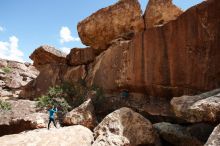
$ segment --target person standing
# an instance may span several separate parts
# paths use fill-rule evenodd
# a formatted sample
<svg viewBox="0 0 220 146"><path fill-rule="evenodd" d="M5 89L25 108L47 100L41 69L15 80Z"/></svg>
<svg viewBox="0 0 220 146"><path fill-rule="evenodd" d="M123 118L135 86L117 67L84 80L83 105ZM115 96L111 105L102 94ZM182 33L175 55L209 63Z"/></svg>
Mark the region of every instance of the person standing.
<svg viewBox="0 0 220 146"><path fill-rule="evenodd" d="M53 107L54 108L51 108L48 110L49 114L49 118L48 129L48 131L50 127L50 123L53 122L54 126L57 128L55 121L55 119L54 115L57 111L57 108Z"/></svg>

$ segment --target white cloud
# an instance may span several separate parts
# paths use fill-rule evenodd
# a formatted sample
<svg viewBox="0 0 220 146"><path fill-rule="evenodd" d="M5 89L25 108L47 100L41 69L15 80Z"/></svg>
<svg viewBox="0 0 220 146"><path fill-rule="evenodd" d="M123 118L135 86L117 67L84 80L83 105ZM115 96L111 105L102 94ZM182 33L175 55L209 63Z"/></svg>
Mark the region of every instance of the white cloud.
<svg viewBox="0 0 220 146"><path fill-rule="evenodd" d="M0 28L0 32L3 32L5 30L1 25Z"/></svg>
<svg viewBox="0 0 220 146"><path fill-rule="evenodd" d="M63 26L62 28L61 26L60 33L60 41L62 44L66 42L80 41L80 38L78 37L73 37L71 34L71 32L69 28L65 26Z"/></svg>
<svg viewBox="0 0 220 146"><path fill-rule="evenodd" d="M61 51L67 54L69 54L71 49L72 48L65 47L60 48Z"/></svg>
<svg viewBox="0 0 220 146"><path fill-rule="evenodd" d="M22 58L24 55L22 51L18 49L18 44L19 40L16 36L12 36L8 39L10 40L6 42L0 41L0 58L4 59L13 60L21 62L24 62L23 58Z"/></svg>

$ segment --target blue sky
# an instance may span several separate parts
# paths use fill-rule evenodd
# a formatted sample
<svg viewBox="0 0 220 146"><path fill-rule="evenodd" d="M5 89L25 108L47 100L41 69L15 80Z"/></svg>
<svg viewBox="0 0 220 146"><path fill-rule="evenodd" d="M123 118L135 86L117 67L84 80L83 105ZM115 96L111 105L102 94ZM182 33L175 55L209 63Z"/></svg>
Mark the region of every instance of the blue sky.
<svg viewBox="0 0 220 146"><path fill-rule="evenodd" d="M68 48L79 47L83 47L78 37L77 28L76 29L77 23L101 8L114 4L117 0L61 0L0 0L0 58L11 59L21 61L30 61L29 56L34 50L36 48L43 44L47 44L68 52ZM184 10L194 5L203 1L204 0L172 0L175 4ZM147 4L148 0L139 0L143 12Z"/></svg>

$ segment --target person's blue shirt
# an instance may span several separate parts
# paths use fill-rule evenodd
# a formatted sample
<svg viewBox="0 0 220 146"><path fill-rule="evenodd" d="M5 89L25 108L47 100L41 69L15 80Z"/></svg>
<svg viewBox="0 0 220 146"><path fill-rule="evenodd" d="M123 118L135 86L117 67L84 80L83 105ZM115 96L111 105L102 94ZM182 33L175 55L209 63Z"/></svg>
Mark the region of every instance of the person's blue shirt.
<svg viewBox="0 0 220 146"><path fill-rule="evenodd" d="M53 108L55 109L51 108L49 111L49 118L55 119L54 118L54 113L57 112L57 108Z"/></svg>

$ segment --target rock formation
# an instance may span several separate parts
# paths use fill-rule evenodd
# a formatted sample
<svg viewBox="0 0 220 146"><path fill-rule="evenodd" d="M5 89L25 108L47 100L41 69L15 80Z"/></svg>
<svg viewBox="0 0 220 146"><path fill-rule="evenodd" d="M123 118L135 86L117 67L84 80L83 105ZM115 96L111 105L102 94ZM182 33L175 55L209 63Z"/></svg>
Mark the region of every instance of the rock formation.
<svg viewBox="0 0 220 146"><path fill-rule="evenodd" d="M91 99L90 99L86 101L78 107L74 109L65 115L64 120L63 118L63 123L66 125L82 125L88 128L93 129L96 125L97 122L96 119L94 111L94 107L93 107Z"/></svg>
<svg viewBox="0 0 220 146"><path fill-rule="evenodd" d="M39 72L39 71L34 68L31 64L27 63L21 63L19 62L6 60L0 59L0 96L1 98L5 98L18 97L22 89L22 87L26 85L38 76Z"/></svg>
<svg viewBox="0 0 220 146"><path fill-rule="evenodd" d="M53 145L54 146L61 146L59 145L66 146L91 146L92 140L93 142L93 137L92 132L88 129L82 126L77 125L79 126L72 126L59 129L50 129L49 131L46 129L35 130L18 134L11 135L7 135L2 137L0 137L1 145L7 146L30 145L36 145L41 146L39 145L49 146Z"/></svg>
<svg viewBox="0 0 220 146"><path fill-rule="evenodd" d="M94 60L96 56L95 55L95 51L94 49L89 47L90 48L74 48L70 50L72 51L68 54L67 59L67 63L70 65L76 66L81 65L88 64L94 61Z"/></svg>
<svg viewBox="0 0 220 146"><path fill-rule="evenodd" d="M146 28L150 28L154 27L161 26L169 22L169 21L177 19L179 15L180 15L184 12L182 10L173 4L172 5L172 0L149 0L144 16L145 22L145 26Z"/></svg>
<svg viewBox="0 0 220 146"><path fill-rule="evenodd" d="M120 0L120 1L113 5L102 9L96 12L79 23L77 27L79 35L81 39L84 44L90 46L95 49L97 49L101 51L107 48L108 44L113 40L125 33L134 32L138 32L142 30L143 30L144 26L143 19L141 15L141 10L140 5L137 0Z"/></svg>
<svg viewBox="0 0 220 146"><path fill-rule="evenodd" d="M46 93L50 87L61 84L61 83L66 82L73 82L73 83L85 77L86 75L86 69L84 65L76 66L75 67L68 65L64 54L59 51L55 48L48 46L43 46L38 48L32 53L31 58L32 58L34 62L34 66L36 66L40 71L40 73L38 77L27 85L22 91L20 95L23 98L33 99L38 97Z"/></svg>
<svg viewBox="0 0 220 146"><path fill-rule="evenodd" d="M124 146L129 140L129 144L132 145L151 144L155 144L157 141L157 134L156 134L150 121L144 118L144 117L128 108L121 108L106 116L103 120L94 130L95 137L99 142L105 141L107 145L107 141L115 140L111 137L115 137L113 135L124 137L122 141L118 141L121 143L122 142ZM95 142L98 146L98 141L97 143L95 139Z"/></svg>
<svg viewBox="0 0 220 146"><path fill-rule="evenodd" d="M171 104L177 117L180 117L190 122L200 122L204 121L211 122L220 122L220 118L219 120L220 114L220 89L215 89L217 90L209 91L209 92L198 95L192 96L188 96L176 97L171 100Z"/></svg>
<svg viewBox="0 0 220 146"><path fill-rule="evenodd" d="M220 58L220 51L218 48L220 40L219 14L220 7L218 1L206 1L198 5L191 8L175 20L161 27L149 29L135 35L131 42L120 42L111 46L104 52L97 57L93 67L90 68L89 79L91 79L91 83L102 87L106 91L112 92L113 91L118 91L122 88L126 88L133 92L145 93L148 95L156 97L170 97L193 94L214 89L220 87L220 70L219 66Z"/></svg>
<svg viewBox="0 0 220 146"><path fill-rule="evenodd" d="M65 64L66 62L66 58L65 60L66 55L67 54L65 54L51 46L45 45L43 46L41 46L34 51L31 55L30 57L34 62L34 66L38 68L38 66L44 65L47 64Z"/></svg>
<svg viewBox="0 0 220 146"><path fill-rule="evenodd" d="M172 124L164 122L160 123L157 123L153 125L157 130L161 138L166 141L173 145L180 146L203 146L206 141L208 138L208 136L213 129L212 126L207 125L205 124L201 124L190 126L187 127L176 124Z"/></svg>
<svg viewBox="0 0 220 146"><path fill-rule="evenodd" d="M40 72L37 78L28 83L21 92L20 97L35 99L46 92L49 87L57 85L67 81L73 83L80 79L86 82L87 88L93 90L90 99L65 115L64 124L69 125L79 124L87 127L94 131L95 140L92 144L93 139L92 132L81 126L75 126L56 130L52 128L52 135L45 130L26 132L13 136L14 141L18 146L22 140L25 145L33 141L27 141L31 135L36 145L57 145L61 144L66 145L118 146L155 145L203 145L213 129L219 122L220 110L219 106L220 70L220 51L219 47L220 37L220 2L216 0L208 0L189 9L184 13L169 0L150 0L144 15L141 16L140 6L137 0L120 0L115 5L99 10L78 24L78 32L83 43L89 47L82 49L74 48L67 56L54 48L49 46L42 46L36 49L31 56L35 66ZM5 130L0 134L11 134L10 129L18 125L23 128L15 132L43 127L45 113L38 113L36 109L24 111L23 115L19 115L27 106L22 106L17 113L10 111L10 116L6 113L1 114L3 123L0 128ZM219 129L217 126L206 145L218 145L218 133ZM2 136L0 140L2 145L12 145L11 136ZM100 122L95 128L95 116ZM5 86L6 82L1 79L0 86ZM5 62L0 62L0 66L5 66ZM158 123L167 121L171 123ZM0 71L0 75L4 74Z"/></svg>
<svg viewBox="0 0 220 146"><path fill-rule="evenodd" d="M8 102L10 104L11 108L9 111L1 111L0 109L0 136L7 134L12 134L20 132L27 130L42 128L45 128L47 125L48 120L48 116L46 113L42 112L37 112L36 103L35 101L23 100L8 100L5 102Z"/></svg>

